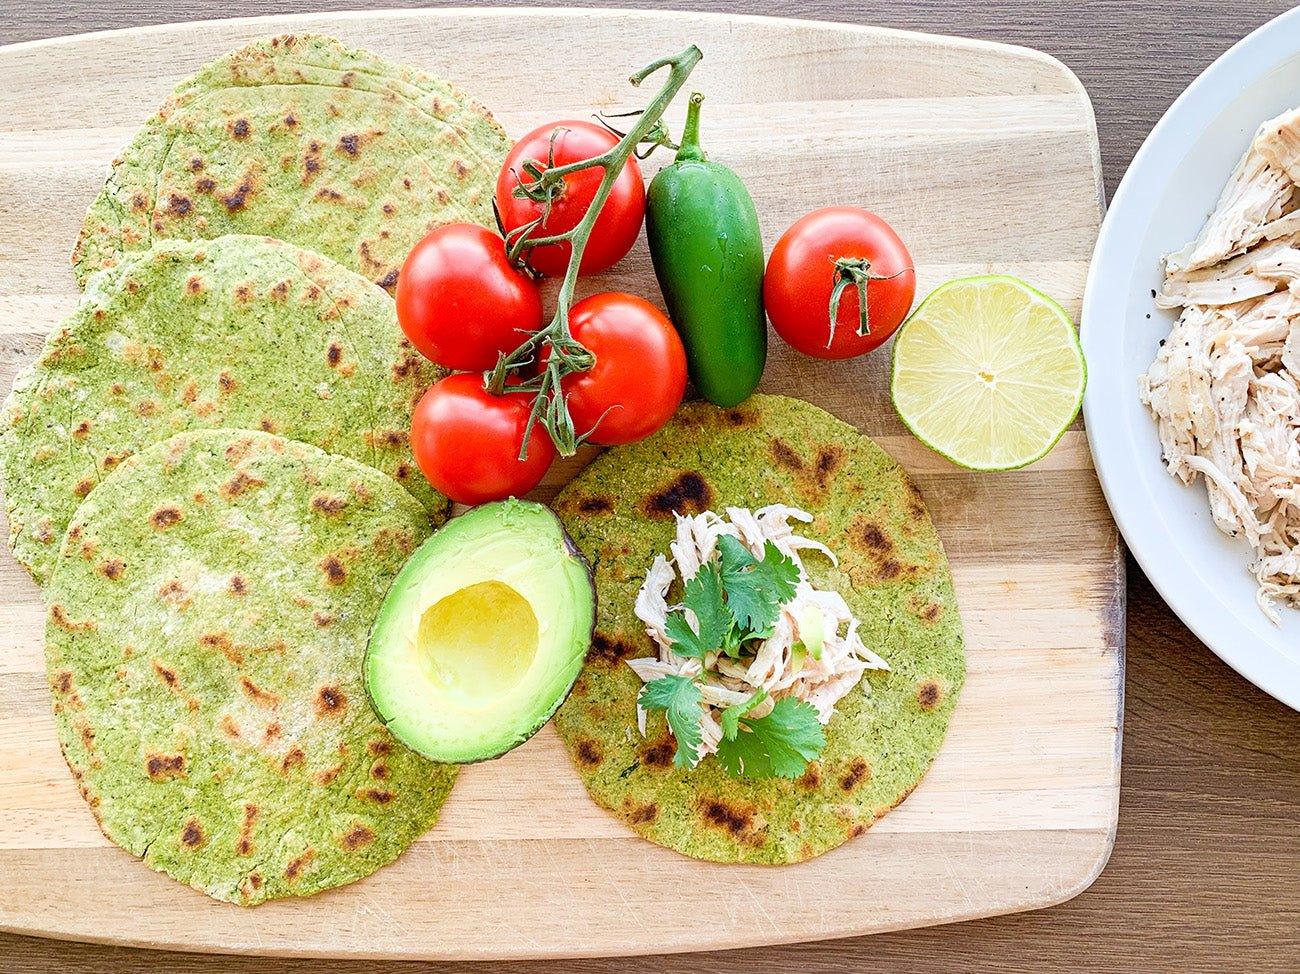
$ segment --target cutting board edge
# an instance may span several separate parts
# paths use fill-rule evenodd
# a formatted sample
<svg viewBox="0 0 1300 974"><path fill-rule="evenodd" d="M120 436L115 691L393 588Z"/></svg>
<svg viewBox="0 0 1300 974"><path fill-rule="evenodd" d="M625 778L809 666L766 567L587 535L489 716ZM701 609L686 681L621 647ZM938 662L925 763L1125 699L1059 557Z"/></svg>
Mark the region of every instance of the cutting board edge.
<svg viewBox="0 0 1300 974"><path fill-rule="evenodd" d="M377 20L422 17L508 17L554 15L612 19L639 18L669 20L686 17L717 21L790 26L923 41L938 38L954 47L993 53L1000 52L1038 63L1065 76L1069 87L1077 89L1091 109L1091 102L1082 83L1071 69L1056 57L1032 47L978 38L866 24L771 15L664 9L579 7L560 5L406 8L368 9L361 7L351 9L189 20L83 32L16 42L0 46L0 55L93 40L97 41L127 35L137 36L189 28L193 29L252 25L264 22L274 22L290 27L296 22L343 21L362 17Z"/></svg>
<svg viewBox="0 0 1300 974"><path fill-rule="evenodd" d="M380 960L439 962L506 962L536 960L570 960L681 954L705 951L754 948L847 939L932 926L939 926L1049 908L1069 901L1090 888L1104 869L1112 853L1116 832L1113 821L1108 829L1036 830L1035 835L1096 836L1097 852L1087 872L1070 885L1047 884L1023 898L1000 901L938 921L917 917L867 924L842 924L818 932L811 938L805 933L782 935L758 932L752 937L734 937L703 943L695 939L666 940L652 944L640 939L622 943L605 941L598 947L586 949L557 944L524 950L492 949L451 951L413 950L319 949L293 946L281 947L254 940L196 944L137 936L89 933L70 927L57 928L12 922L0 915L0 933L95 945L222 956L242 955L294 959ZM179 892L199 896L203 895L189 890ZM231 910L257 909L229 906Z"/></svg>

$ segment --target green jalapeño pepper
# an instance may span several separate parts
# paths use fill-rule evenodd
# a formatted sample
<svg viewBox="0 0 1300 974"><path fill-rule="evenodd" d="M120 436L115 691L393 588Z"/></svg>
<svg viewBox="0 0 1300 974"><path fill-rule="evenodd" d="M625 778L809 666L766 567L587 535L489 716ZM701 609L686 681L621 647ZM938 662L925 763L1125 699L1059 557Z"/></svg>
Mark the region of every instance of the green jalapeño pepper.
<svg viewBox="0 0 1300 974"><path fill-rule="evenodd" d="M691 96L684 133L674 162L656 174L648 189L646 216L647 235L655 272L671 318L683 338L691 378L702 397L720 406L733 406L748 397L760 382L766 359L767 331L763 305L764 255L756 208L745 186L731 169L708 160L699 145L699 117L703 95L696 93Z"/></svg>

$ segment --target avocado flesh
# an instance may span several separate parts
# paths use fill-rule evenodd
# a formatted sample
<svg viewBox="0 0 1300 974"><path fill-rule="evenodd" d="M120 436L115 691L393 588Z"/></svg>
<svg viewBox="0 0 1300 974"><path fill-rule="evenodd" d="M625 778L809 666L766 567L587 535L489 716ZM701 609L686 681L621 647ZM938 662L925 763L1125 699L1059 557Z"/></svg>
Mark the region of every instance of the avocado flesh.
<svg viewBox="0 0 1300 974"><path fill-rule="evenodd" d="M412 555L390 587L371 632L364 664L365 681L374 709L395 736L414 751L446 763L467 763L497 757L527 740L551 717L571 688L585 660L594 623L595 599L589 568L550 509L538 504L513 499L477 507L447 524Z"/></svg>

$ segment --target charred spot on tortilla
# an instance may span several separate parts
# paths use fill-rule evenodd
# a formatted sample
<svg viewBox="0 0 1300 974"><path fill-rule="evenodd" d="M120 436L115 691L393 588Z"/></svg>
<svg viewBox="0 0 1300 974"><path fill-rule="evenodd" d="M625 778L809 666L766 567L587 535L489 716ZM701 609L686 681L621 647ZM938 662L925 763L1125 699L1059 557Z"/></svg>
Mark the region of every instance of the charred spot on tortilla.
<svg viewBox="0 0 1300 974"><path fill-rule="evenodd" d="M841 777L839 782L841 790L848 792L852 791L870 777L870 768L866 760L861 757L855 757Z"/></svg>
<svg viewBox="0 0 1300 974"><path fill-rule="evenodd" d="M641 764L647 767L661 769L670 767L676 754L677 746L676 741L670 737L650 744L641 753Z"/></svg>
<svg viewBox="0 0 1300 974"><path fill-rule="evenodd" d="M100 574L109 580L116 581L121 579L126 569L126 564L124 560L120 558L109 558L101 561L97 568Z"/></svg>
<svg viewBox="0 0 1300 974"><path fill-rule="evenodd" d="M155 781L162 781L185 776L185 759L183 754L169 754L151 753L146 756L146 771L149 778Z"/></svg>
<svg viewBox="0 0 1300 974"><path fill-rule="evenodd" d="M581 739L576 744L574 750L575 757L580 764L590 767L599 765L603 760L603 754L601 748L595 741L588 739Z"/></svg>
<svg viewBox="0 0 1300 974"><path fill-rule="evenodd" d="M753 804L740 802L734 802L718 798L706 797L699 802L698 811L703 822L712 827L724 830L734 838L752 844L761 842L761 833L764 827Z"/></svg>
<svg viewBox="0 0 1300 974"><path fill-rule="evenodd" d="M627 640L619 636L610 636L598 630L593 635L587 657L589 661L598 661L612 665L637 654L638 648Z"/></svg>
<svg viewBox="0 0 1300 974"><path fill-rule="evenodd" d="M320 560L319 567L321 572L324 576L326 583L331 586L341 586L347 581L347 570L342 561L335 555L328 555Z"/></svg>
<svg viewBox="0 0 1300 974"><path fill-rule="evenodd" d="M933 680L926 680L919 687L916 694L917 702L923 710L933 710L938 704L942 696L941 687Z"/></svg>
<svg viewBox="0 0 1300 974"><path fill-rule="evenodd" d="M894 551L894 543L879 524L871 520L855 519L852 525L853 530L852 543L861 550L869 553L874 556L883 558Z"/></svg>
<svg viewBox="0 0 1300 974"><path fill-rule="evenodd" d="M883 581L891 581L899 577L904 571L903 566L895 559L891 558L887 558L880 563L878 569L878 578Z"/></svg>
<svg viewBox="0 0 1300 974"><path fill-rule="evenodd" d="M815 467L815 477L817 485L823 489L829 486L830 481L843 464L844 460L844 450L836 444L822 446L818 452Z"/></svg>
<svg viewBox="0 0 1300 974"><path fill-rule="evenodd" d="M182 518L181 510L174 506L164 506L154 510L149 516L150 523L158 530L164 530L178 523Z"/></svg>
<svg viewBox="0 0 1300 974"><path fill-rule="evenodd" d="M753 425L759 421L757 415L752 411L743 407L734 407L726 410L724 414L727 424L733 427L743 427Z"/></svg>
<svg viewBox="0 0 1300 974"><path fill-rule="evenodd" d="M281 771L287 773L297 767L305 766L306 760L306 755L301 747L294 745L287 750L281 760Z"/></svg>
<svg viewBox="0 0 1300 974"><path fill-rule="evenodd" d="M660 810L658 804L652 801L641 804L635 804L629 800L624 806L625 816L628 822L635 827L647 825L655 821L659 816Z"/></svg>
<svg viewBox="0 0 1300 974"><path fill-rule="evenodd" d="M368 845L375 840L375 833L363 825L358 824L347 831L340 839L341 846L348 851L355 851Z"/></svg>
<svg viewBox="0 0 1300 974"><path fill-rule="evenodd" d="M180 841L182 845L190 849L196 849L202 846L207 839L198 818L191 817L186 822L181 832Z"/></svg>
<svg viewBox="0 0 1300 974"><path fill-rule="evenodd" d="M347 696L337 685L328 685L320 688L316 698L315 711L318 716L339 716L347 706Z"/></svg>
<svg viewBox="0 0 1300 974"><path fill-rule="evenodd" d="M769 446L771 457L779 467L796 472L801 472L806 468L803 459L791 446L778 436L771 439Z"/></svg>
<svg viewBox="0 0 1300 974"><path fill-rule="evenodd" d="M283 875L286 880L292 883L298 879L315 857L315 851L310 846L286 864Z"/></svg>
<svg viewBox="0 0 1300 974"><path fill-rule="evenodd" d="M577 510L581 513L590 516L609 513L614 510L614 502L612 498L607 496L594 496L581 499L577 505Z"/></svg>
<svg viewBox="0 0 1300 974"><path fill-rule="evenodd" d="M221 485L219 489L220 495L227 500L232 500L251 490L264 486L265 482L243 470L239 470Z"/></svg>
<svg viewBox="0 0 1300 974"><path fill-rule="evenodd" d="M311 499L310 506L312 511L326 515L335 515L347 508L348 502L345 497L323 494L316 494Z"/></svg>
<svg viewBox="0 0 1300 974"><path fill-rule="evenodd" d="M712 507L713 490L701 475L694 471L683 471L670 482L646 498L644 505L645 513L651 517L668 518L675 513L684 514L689 513L698 514Z"/></svg>
<svg viewBox="0 0 1300 974"><path fill-rule="evenodd" d="M822 782L820 766L816 761L812 761L807 766L802 776L797 780L797 784L802 788L809 791L815 791L821 787Z"/></svg>

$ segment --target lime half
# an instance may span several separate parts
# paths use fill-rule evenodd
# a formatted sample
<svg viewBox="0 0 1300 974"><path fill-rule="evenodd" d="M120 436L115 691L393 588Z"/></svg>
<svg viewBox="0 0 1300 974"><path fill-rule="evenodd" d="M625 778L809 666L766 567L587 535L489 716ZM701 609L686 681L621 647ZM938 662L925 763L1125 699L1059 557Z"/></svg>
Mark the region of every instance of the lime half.
<svg viewBox="0 0 1300 974"><path fill-rule="evenodd" d="M900 329L893 348L891 394L896 411L914 435L927 446L960 466L981 471L1011 470L1031 464L1047 454L1079 412L1086 381L1086 368L1075 327L1060 305L1018 279L1007 276L984 276L954 280L935 289Z"/></svg>

